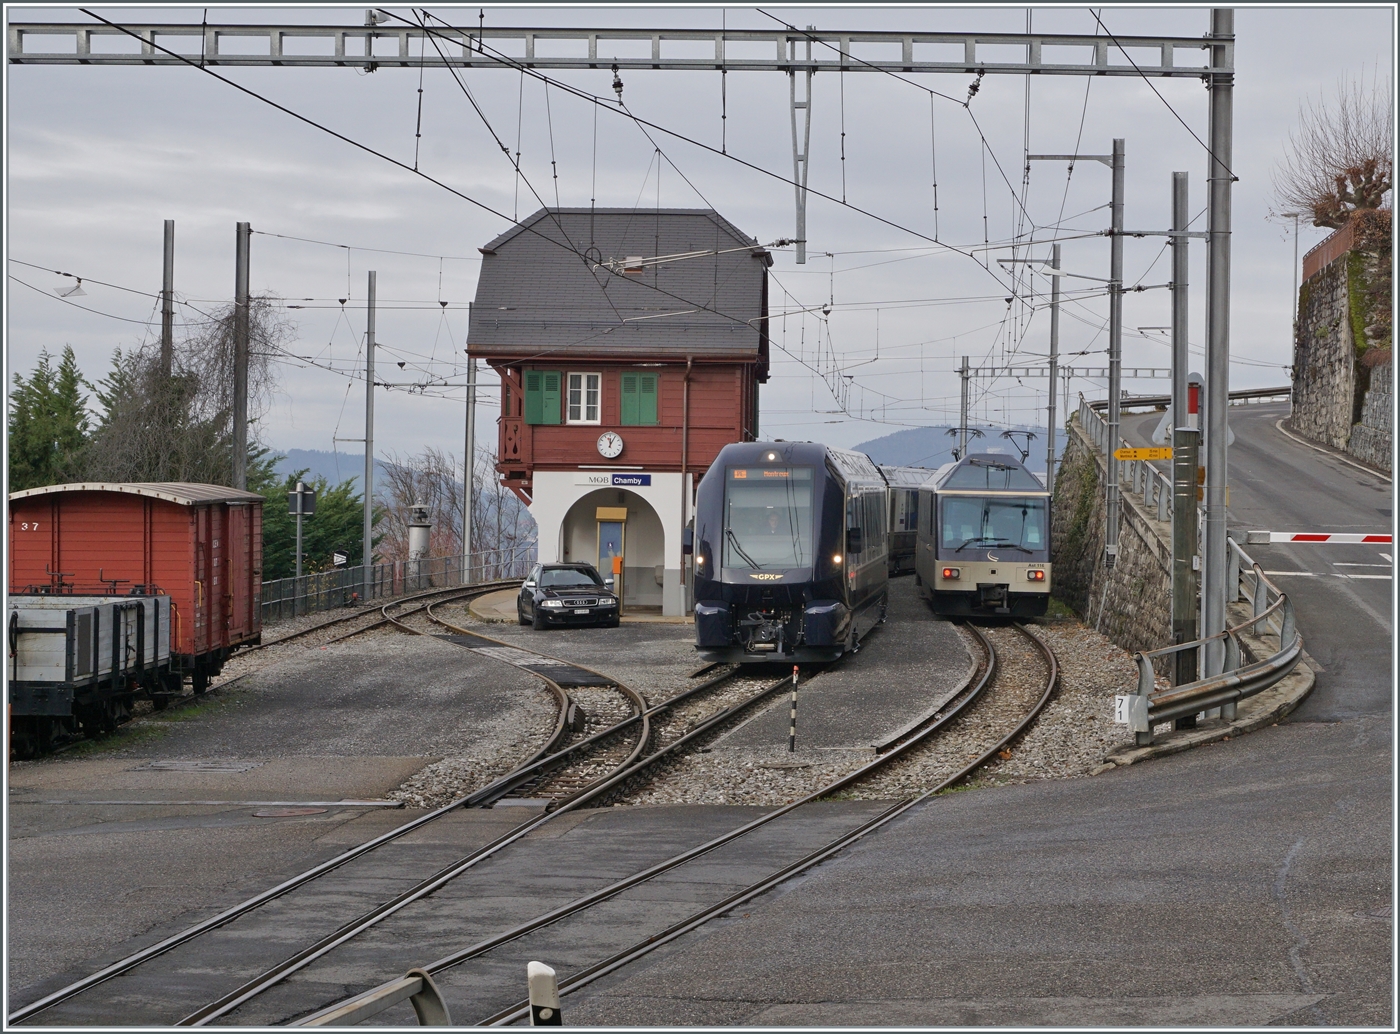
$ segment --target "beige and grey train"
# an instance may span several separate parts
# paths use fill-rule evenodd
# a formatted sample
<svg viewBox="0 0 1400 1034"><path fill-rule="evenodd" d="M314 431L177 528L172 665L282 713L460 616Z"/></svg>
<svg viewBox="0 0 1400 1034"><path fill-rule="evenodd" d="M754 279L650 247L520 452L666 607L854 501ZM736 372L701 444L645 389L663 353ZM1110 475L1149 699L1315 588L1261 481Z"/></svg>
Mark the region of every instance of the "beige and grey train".
<svg viewBox="0 0 1400 1034"><path fill-rule="evenodd" d="M1046 614L1052 582L1050 555L1050 496L1040 478L1015 459L980 453L939 469L920 491L915 568L917 586L938 615L1031 617Z"/></svg>

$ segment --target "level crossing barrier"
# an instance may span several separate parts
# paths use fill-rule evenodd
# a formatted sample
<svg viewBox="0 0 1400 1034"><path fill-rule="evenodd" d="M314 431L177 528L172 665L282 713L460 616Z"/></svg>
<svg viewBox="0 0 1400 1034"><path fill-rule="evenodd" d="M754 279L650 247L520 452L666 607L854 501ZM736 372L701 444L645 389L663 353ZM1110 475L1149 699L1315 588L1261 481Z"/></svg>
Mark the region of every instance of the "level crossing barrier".
<svg viewBox="0 0 1400 1034"><path fill-rule="evenodd" d="M389 981L350 999L293 1021L290 1026L328 1026L343 1027L355 1025L374 1017L407 999L413 1007L420 1026L452 1026L449 1009L429 974L422 969L412 969L403 977Z"/></svg>
<svg viewBox="0 0 1400 1034"><path fill-rule="evenodd" d="M1250 605L1250 618L1220 633L1187 643L1135 654L1139 677L1136 694L1125 699L1128 722L1140 746L1152 744L1155 725L1220 707L1222 719L1234 719L1237 702L1269 689L1294 670L1302 655L1303 640L1297 629L1293 603L1268 578L1261 567L1231 538L1227 538L1228 571L1227 584L1228 603L1245 599ZM1187 684L1156 692L1153 662L1184 650L1198 650L1208 642L1225 640L1224 671ZM1245 634L1275 652L1260 659L1240 638Z"/></svg>
<svg viewBox="0 0 1400 1034"><path fill-rule="evenodd" d="M535 561L536 545L533 540L516 546L461 555L389 562L372 565L367 573L364 566L346 567L294 577L266 581L261 584L261 612L264 625L293 617L396 596L407 593L514 578L523 578Z"/></svg>

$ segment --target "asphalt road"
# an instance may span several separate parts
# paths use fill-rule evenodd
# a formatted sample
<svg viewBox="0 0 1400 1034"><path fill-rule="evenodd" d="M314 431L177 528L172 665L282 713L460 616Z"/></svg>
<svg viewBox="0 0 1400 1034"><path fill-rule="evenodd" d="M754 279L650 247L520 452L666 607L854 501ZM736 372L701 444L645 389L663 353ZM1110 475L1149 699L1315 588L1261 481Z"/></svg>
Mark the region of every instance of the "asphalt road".
<svg viewBox="0 0 1400 1034"><path fill-rule="evenodd" d="M1317 681L1313 694L1291 719L1329 721L1364 715L1389 715L1392 710L1392 546L1276 544L1245 547L1294 602L1308 653L1315 662ZM1288 414L1287 405L1233 406L1229 418L1237 439L1229 450L1230 494L1228 525L1242 543L1248 530L1300 532L1390 532L1393 526L1393 488L1388 480L1331 452L1318 451L1285 435L1276 424ZM1124 420L1125 439L1145 444L1161 414L1129 415Z"/></svg>
<svg viewBox="0 0 1400 1034"><path fill-rule="evenodd" d="M651 961L600 981L563 1000L565 1022L584 1024L923 1025L1393 1025L1392 631L1390 561L1380 548L1251 546L1266 570L1305 572L1276 576L1294 599L1307 648L1320 669L1313 695L1288 721L1246 737L1087 779L980 790L935 799L889 831L834 859L802 881L663 950ZM1279 407L1232 408L1232 529L1385 531L1391 527L1392 493L1386 480L1284 437L1273 424L1287 411ZM1125 420L1128 436L1160 419L1154 414Z"/></svg>
<svg viewBox="0 0 1400 1034"><path fill-rule="evenodd" d="M523 672L426 637L382 636L349 641L327 651L295 649L271 666L212 695L203 706L172 709L91 748L10 766L8 803L7 960L12 1007L26 1003L96 966L83 964L118 957L402 823L415 811L331 809L313 816L259 817L254 806L168 807L167 800L291 801L381 798L427 763L512 718L522 700L544 694L536 680ZM207 763L213 758L240 761L226 770L162 769L154 763ZM75 803L101 799L150 800L152 805L105 806ZM57 806L42 803L54 799L76 802Z"/></svg>

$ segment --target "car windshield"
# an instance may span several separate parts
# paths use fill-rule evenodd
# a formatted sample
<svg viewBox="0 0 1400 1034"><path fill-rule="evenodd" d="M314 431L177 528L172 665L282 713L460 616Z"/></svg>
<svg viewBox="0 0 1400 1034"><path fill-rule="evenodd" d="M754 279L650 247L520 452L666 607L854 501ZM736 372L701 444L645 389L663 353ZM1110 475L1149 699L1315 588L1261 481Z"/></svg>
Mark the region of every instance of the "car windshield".
<svg viewBox="0 0 1400 1034"><path fill-rule="evenodd" d="M812 500L814 479L812 467L764 467L760 468L730 468L726 475L724 567L758 570L786 570L811 566L813 529Z"/></svg>
<svg viewBox="0 0 1400 1034"><path fill-rule="evenodd" d="M940 547L944 555L962 550L975 550L999 547L1032 555L1043 555L1047 549L1046 522L1046 500L1042 498L994 497L964 497L943 495L940 500Z"/></svg>
<svg viewBox="0 0 1400 1034"><path fill-rule="evenodd" d="M547 569L541 572L539 582L542 587L553 588L595 588L603 584L596 572L591 569L570 569Z"/></svg>

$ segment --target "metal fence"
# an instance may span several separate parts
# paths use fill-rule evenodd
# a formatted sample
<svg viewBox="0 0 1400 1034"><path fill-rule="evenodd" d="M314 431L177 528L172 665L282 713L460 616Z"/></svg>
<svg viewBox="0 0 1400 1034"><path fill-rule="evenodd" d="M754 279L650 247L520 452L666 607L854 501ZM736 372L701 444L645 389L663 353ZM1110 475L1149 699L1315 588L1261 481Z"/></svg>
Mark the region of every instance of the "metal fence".
<svg viewBox="0 0 1400 1034"><path fill-rule="evenodd" d="M328 571L263 582L261 589L261 616L264 625L301 615L390 598L407 593L513 578L522 578L533 564L536 556L535 542L510 548L474 553L464 559L462 555L373 564L367 572L363 566L339 568Z"/></svg>
<svg viewBox="0 0 1400 1034"><path fill-rule="evenodd" d="M1160 521L1169 521L1173 515L1172 483L1170 474L1161 471L1149 461L1130 460L1120 461L1106 456L1106 462L1119 464L1118 483L1143 496L1144 505ZM1107 423L1093 404L1081 395L1079 410L1080 425L1102 453L1107 447ZM1198 507L1199 512L1204 513L1204 507Z"/></svg>

